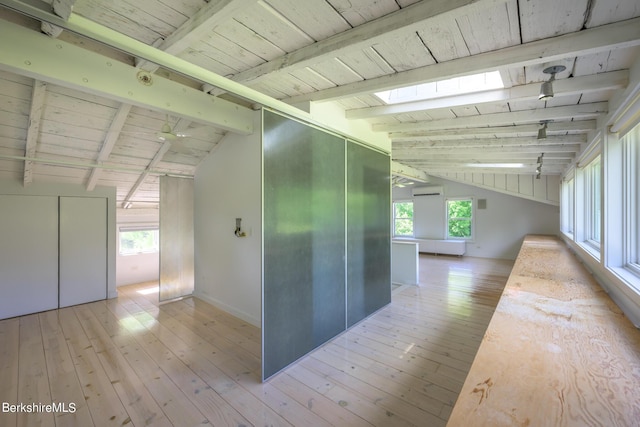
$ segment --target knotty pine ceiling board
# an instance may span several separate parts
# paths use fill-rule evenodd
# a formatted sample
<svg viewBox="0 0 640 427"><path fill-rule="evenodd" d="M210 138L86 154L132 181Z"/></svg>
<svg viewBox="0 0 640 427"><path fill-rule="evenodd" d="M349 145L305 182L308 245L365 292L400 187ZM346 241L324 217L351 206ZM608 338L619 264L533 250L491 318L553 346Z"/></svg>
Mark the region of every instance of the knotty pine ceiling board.
<svg viewBox="0 0 640 427"><path fill-rule="evenodd" d="M469 49L461 32L455 20L451 19L440 19L417 32L437 62L444 62L461 57L465 57L470 55Z"/></svg>
<svg viewBox="0 0 640 427"><path fill-rule="evenodd" d="M331 5L324 0L265 0L272 8L276 10L284 17L310 37L316 41L325 39L331 36L347 30L352 27Z"/></svg>
<svg viewBox="0 0 640 427"><path fill-rule="evenodd" d="M150 5L156 6L160 2L145 0L136 5L129 4L120 0L114 0L107 2L95 0L80 0L74 4L74 12L86 18L147 44L151 45L160 38L165 38L175 31L177 27L167 24L149 13ZM182 17L185 21L187 17Z"/></svg>
<svg viewBox="0 0 640 427"><path fill-rule="evenodd" d="M518 11L516 0L511 0L504 3L501 2L494 6L482 9L475 13L466 15L456 19L456 23L460 30L469 51L472 55L520 44L520 33Z"/></svg>
<svg viewBox="0 0 640 427"><path fill-rule="evenodd" d="M50 165L45 163L35 162L33 170L35 182L47 182L47 178L55 178L55 182L76 183L82 182L89 178L88 177L91 169L83 167L71 167L56 165ZM64 161L64 157L56 156L56 160ZM48 158L52 158L54 156L47 156Z"/></svg>
<svg viewBox="0 0 640 427"><path fill-rule="evenodd" d="M519 0L520 24L523 44L533 41L561 35L578 31L583 27L585 18L590 0L565 0L561 2L554 0L538 0L534 1L526 0Z"/></svg>
<svg viewBox="0 0 640 427"><path fill-rule="evenodd" d="M296 69L289 73L293 77L304 82L315 90L320 90L329 88L337 86L331 81L321 74L317 72L312 68L308 67L304 67L306 68Z"/></svg>
<svg viewBox="0 0 640 427"><path fill-rule="evenodd" d="M289 73L285 74L279 75L269 82L278 82L282 85L284 85L289 89L287 93L291 96L307 93L315 92L317 89L309 82L302 76L298 77L300 73L296 75Z"/></svg>
<svg viewBox="0 0 640 427"><path fill-rule="evenodd" d="M457 117L464 117L480 115L479 111L476 107L472 105L467 105L469 106L464 106L454 107L450 108L451 112Z"/></svg>
<svg viewBox="0 0 640 427"><path fill-rule="evenodd" d="M229 77L239 72L239 70L231 67L230 66L219 61L206 54L191 47L190 47L185 50L176 56L179 58L213 72L220 75Z"/></svg>
<svg viewBox="0 0 640 427"><path fill-rule="evenodd" d="M578 105L580 103L586 103L582 99L581 94L576 94L572 95L555 96L545 101L545 108L564 106Z"/></svg>
<svg viewBox="0 0 640 427"><path fill-rule="evenodd" d="M361 76L338 58L332 58L332 59L315 64L310 68L338 86L344 85L364 80L362 76Z"/></svg>
<svg viewBox="0 0 640 427"><path fill-rule="evenodd" d="M640 16L640 3L636 0L594 0L593 3L591 14L585 25L587 28L591 28Z"/></svg>
<svg viewBox="0 0 640 427"><path fill-rule="evenodd" d="M404 71L420 67L431 65L436 62L420 37L414 32L410 32L397 36L387 38L384 42L377 43L371 47L397 72Z"/></svg>
<svg viewBox="0 0 640 427"><path fill-rule="evenodd" d="M286 52L248 27L233 19L218 26L214 29L215 33L243 47L262 59L264 61L269 61L284 55Z"/></svg>
<svg viewBox="0 0 640 427"><path fill-rule="evenodd" d="M258 1L256 6L242 11L234 16L237 21L250 28L262 37L272 43L285 52L291 52L313 43L314 40L280 14L266 3Z"/></svg>
<svg viewBox="0 0 640 427"><path fill-rule="evenodd" d="M374 1L368 0L327 0L340 15L353 27L360 25L399 10L399 7L395 0L378 0Z"/></svg>
<svg viewBox="0 0 640 427"><path fill-rule="evenodd" d="M340 60L359 75L365 79L370 79L381 76L394 73L393 68L371 47L362 50L349 52L349 54L338 57Z"/></svg>
<svg viewBox="0 0 640 427"><path fill-rule="evenodd" d="M500 103L484 103L475 105L475 109L476 108L480 114L484 114L501 113L510 111L509 106L507 102L502 102Z"/></svg>
<svg viewBox="0 0 640 427"><path fill-rule="evenodd" d="M640 58L640 47L636 46L622 49L616 49L609 51L596 54L586 55L577 58L575 62L574 71L575 76L589 75L604 72L628 69L632 66L636 58Z"/></svg>
<svg viewBox="0 0 640 427"><path fill-rule="evenodd" d="M613 97L616 92L615 90L605 90L607 91L602 91L587 93L582 94L580 98L580 103L590 103L608 101Z"/></svg>
<svg viewBox="0 0 640 427"><path fill-rule="evenodd" d="M196 43L192 44L192 48L199 51L212 58L237 70L242 71L252 68L265 62L265 60L237 43L219 35L219 34L212 32L203 37Z"/></svg>

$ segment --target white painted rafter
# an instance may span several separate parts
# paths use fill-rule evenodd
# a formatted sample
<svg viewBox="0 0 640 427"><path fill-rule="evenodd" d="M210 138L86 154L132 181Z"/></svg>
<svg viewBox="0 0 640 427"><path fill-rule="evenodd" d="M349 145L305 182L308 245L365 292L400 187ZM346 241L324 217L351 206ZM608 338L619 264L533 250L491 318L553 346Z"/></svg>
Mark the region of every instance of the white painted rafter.
<svg viewBox="0 0 640 427"><path fill-rule="evenodd" d="M27 130L25 149L25 158L35 158L37 142L39 134L42 114L46 93L46 83L38 80L34 80L33 85L30 110L29 115L29 122ZM33 161L26 160L24 163L24 168L23 185L26 186L33 181Z"/></svg>
<svg viewBox="0 0 640 427"><path fill-rule="evenodd" d="M391 164L391 174L394 175L422 182L428 182L428 176L424 171L413 168L407 165L392 161Z"/></svg>
<svg viewBox="0 0 640 427"><path fill-rule="evenodd" d="M521 154L523 153L534 154L542 152L549 153L575 153L581 150L581 144L558 144L560 145L539 146L535 145L521 146L497 147L485 147L480 150L475 152L467 147L411 148L392 148L392 158L411 156L418 158L425 156L431 158L435 158L438 156L448 156L448 155L472 157L482 155L494 155L498 154L502 155Z"/></svg>
<svg viewBox="0 0 640 427"><path fill-rule="evenodd" d="M389 136L392 142L409 141L429 141L470 139L492 137L500 138L511 137L536 136L539 128L540 124L526 124L524 125L485 127L475 127L455 129L438 130L410 131L390 132ZM596 120L579 120L575 121L553 122L548 124L547 129L547 135L582 134L586 134L596 129Z"/></svg>
<svg viewBox="0 0 640 427"><path fill-rule="evenodd" d="M575 135L551 136L539 141L535 136L525 137L469 139L443 140L423 141L415 140L411 140L393 143L393 149L406 148L468 148L503 147L526 146L541 146L563 144L580 144L588 142L585 134L577 134Z"/></svg>
<svg viewBox="0 0 640 427"><path fill-rule="evenodd" d="M194 15L165 39L158 43L157 48L167 53L174 55L178 55L188 48L193 43L201 39L219 25L229 20L240 10L254 6L258 0L222 0L207 3ZM159 68L159 65L145 60L136 60L136 66L152 73Z"/></svg>
<svg viewBox="0 0 640 427"><path fill-rule="evenodd" d="M101 164L108 159L119 137L121 131L125 123L132 106L128 104L121 104L116 113L112 121L98 156L96 160L97 164ZM101 168L93 168L87 184L87 191L91 191L94 189L101 174L102 170Z"/></svg>
<svg viewBox="0 0 640 427"><path fill-rule="evenodd" d="M377 124L372 127L374 131L387 132L413 131L447 129L487 126L506 126L515 123L533 123L545 120L552 120L557 121L575 119L593 119L607 113L607 102L596 102L598 103L582 104L571 106L540 108L535 110L488 114L466 117L418 122L387 124Z"/></svg>
<svg viewBox="0 0 640 427"><path fill-rule="evenodd" d="M360 119L424 111L432 109L447 108L485 104L501 105L507 102L516 102L537 100L540 90L540 82L524 85L514 86L508 89L490 90L482 92L436 98L427 100L348 110L346 112L346 119ZM586 94L590 93L624 88L627 84L629 74L628 70L617 71L554 81L554 92L557 97L562 96Z"/></svg>
<svg viewBox="0 0 640 427"><path fill-rule="evenodd" d="M431 0L418 2L397 11L294 51L268 62L235 75L232 79L239 82L246 82L253 84L273 75L292 72L317 63L360 51L394 36L420 30L444 19L452 19L471 14L482 8L488 8L497 4L506 2L506 0Z"/></svg>
<svg viewBox="0 0 640 427"><path fill-rule="evenodd" d="M133 198L152 171L163 158L166 153L172 148L172 141L167 140L162 145L149 164L146 168L144 172L142 172L132 187L123 201L121 206L124 208L127 204L132 202ZM175 126L173 128L173 132L178 133L186 131L189 127L191 123L190 121L183 119L179 119Z"/></svg>
<svg viewBox="0 0 640 427"><path fill-rule="evenodd" d="M64 20L68 20L72 12L73 6L77 0L53 0L51 3L52 10L57 16ZM46 34L54 38L56 38L61 34L63 30L61 27L51 24L47 22L41 22L41 31Z"/></svg>
<svg viewBox="0 0 640 427"><path fill-rule="evenodd" d="M509 67L522 67L612 50L636 46L640 45L640 17L581 31L518 45L426 66L318 91L285 99L287 103L295 104L308 101L327 101L363 95L391 89L481 73Z"/></svg>
<svg viewBox="0 0 640 427"><path fill-rule="evenodd" d="M219 128L242 134L249 134L253 132L253 110L220 98L213 97L200 91L138 69L129 65L113 60L106 59L101 55L63 41L53 39L20 26L4 21L0 28L0 39L13 41L3 46L3 52L0 56L0 69L28 76L133 105L178 115L200 123L212 125ZM82 63L82 67L77 67L77 63Z"/></svg>

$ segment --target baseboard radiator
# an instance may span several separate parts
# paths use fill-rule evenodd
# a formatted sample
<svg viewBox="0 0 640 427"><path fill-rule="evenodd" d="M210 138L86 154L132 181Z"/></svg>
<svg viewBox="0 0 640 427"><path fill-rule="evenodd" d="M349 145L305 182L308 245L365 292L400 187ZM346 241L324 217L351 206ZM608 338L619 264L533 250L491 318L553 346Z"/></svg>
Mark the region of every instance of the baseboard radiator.
<svg viewBox="0 0 640 427"><path fill-rule="evenodd" d="M427 253L451 255L456 255L460 256L464 255L466 248L466 242L459 240L449 240L427 239L415 239L419 244L419 252L423 253Z"/></svg>

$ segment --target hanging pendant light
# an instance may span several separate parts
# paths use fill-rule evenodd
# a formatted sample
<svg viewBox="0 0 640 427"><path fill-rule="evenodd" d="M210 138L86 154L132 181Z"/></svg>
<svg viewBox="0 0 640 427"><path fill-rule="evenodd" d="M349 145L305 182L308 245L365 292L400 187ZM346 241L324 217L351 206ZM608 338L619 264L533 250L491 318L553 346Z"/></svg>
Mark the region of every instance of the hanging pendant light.
<svg viewBox="0 0 640 427"><path fill-rule="evenodd" d="M547 133L546 133L548 122L549 124L550 120L544 120L539 123L543 126L542 127L538 129L537 139L539 140L543 140L547 138Z"/></svg>
<svg viewBox="0 0 640 427"><path fill-rule="evenodd" d="M555 79L555 75L560 72L565 71L566 67L562 65L558 65L554 66L551 66L544 69L543 73L552 75L549 80L542 83L540 93L538 99L541 100L545 100L553 97L554 95L552 84Z"/></svg>

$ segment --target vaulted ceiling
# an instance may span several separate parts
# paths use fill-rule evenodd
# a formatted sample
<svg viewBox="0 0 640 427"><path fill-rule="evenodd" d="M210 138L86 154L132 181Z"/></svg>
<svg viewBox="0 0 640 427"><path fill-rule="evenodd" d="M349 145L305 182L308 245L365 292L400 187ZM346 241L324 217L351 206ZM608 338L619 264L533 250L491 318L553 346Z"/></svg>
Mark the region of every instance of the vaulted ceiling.
<svg viewBox="0 0 640 427"><path fill-rule="evenodd" d="M535 174L539 157L544 154L543 176L558 175L570 165L596 129L596 120L609 112L611 102L627 89L631 69L640 59L640 3L636 0L369 0L162 0L56 0L52 2L0 0L0 35L6 44L0 58L0 178L19 179L27 185L34 180L80 183L90 189L97 185L117 186L119 202L141 206L158 203L158 175L192 176L197 166L229 132L252 133L251 109L261 104L281 110L310 102L339 104L348 120L364 120L391 140L393 160L429 174L444 176L452 173ZM387 105L374 93L488 71L499 71L505 88ZM540 84L550 77L542 71L553 64L566 67L556 75L553 98L539 101ZM536 139L542 121L548 121L546 140ZM517 168L496 167L506 163L523 165Z"/></svg>

